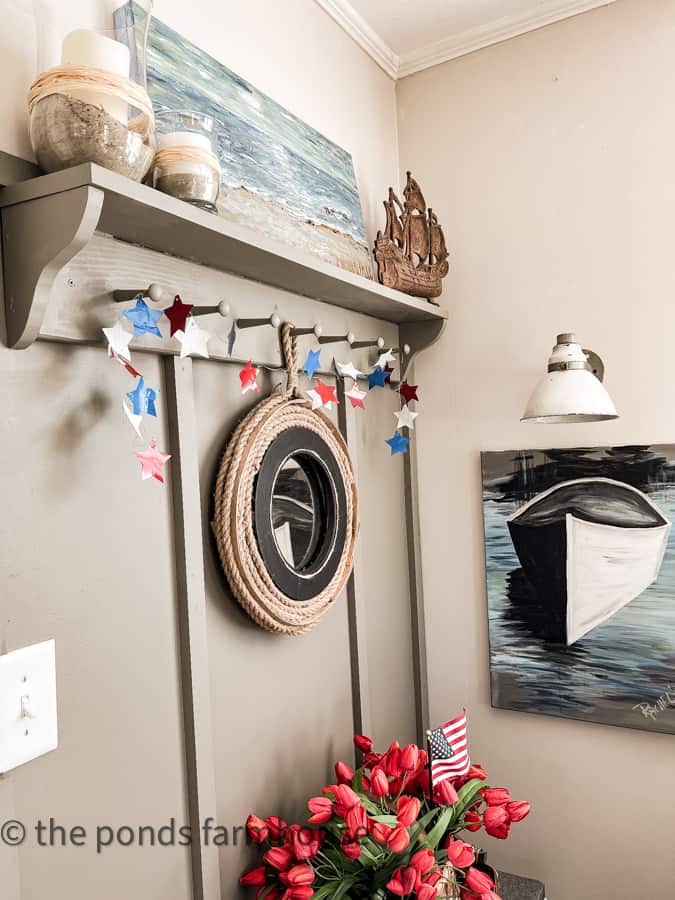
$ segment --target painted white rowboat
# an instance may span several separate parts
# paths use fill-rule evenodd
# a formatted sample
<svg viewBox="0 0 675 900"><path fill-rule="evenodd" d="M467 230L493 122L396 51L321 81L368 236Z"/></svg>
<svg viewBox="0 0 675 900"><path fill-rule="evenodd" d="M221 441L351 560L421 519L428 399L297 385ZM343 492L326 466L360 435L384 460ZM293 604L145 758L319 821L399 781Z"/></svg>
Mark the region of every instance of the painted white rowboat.
<svg viewBox="0 0 675 900"><path fill-rule="evenodd" d="M551 634L555 640L571 645L607 620L646 589L658 576L663 560L671 524L656 504L640 490L622 482L604 478L584 478L561 483L537 495L506 520L515 549L525 573L551 617Z"/></svg>

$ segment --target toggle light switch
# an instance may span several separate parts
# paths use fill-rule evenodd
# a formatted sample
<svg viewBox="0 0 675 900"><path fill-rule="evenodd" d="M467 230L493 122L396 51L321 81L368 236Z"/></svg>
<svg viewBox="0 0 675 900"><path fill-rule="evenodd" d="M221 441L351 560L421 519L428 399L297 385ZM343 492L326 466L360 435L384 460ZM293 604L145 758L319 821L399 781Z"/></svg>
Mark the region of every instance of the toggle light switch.
<svg viewBox="0 0 675 900"><path fill-rule="evenodd" d="M0 773L7 772L57 748L58 744L55 651L55 642L51 640L0 656Z"/></svg>

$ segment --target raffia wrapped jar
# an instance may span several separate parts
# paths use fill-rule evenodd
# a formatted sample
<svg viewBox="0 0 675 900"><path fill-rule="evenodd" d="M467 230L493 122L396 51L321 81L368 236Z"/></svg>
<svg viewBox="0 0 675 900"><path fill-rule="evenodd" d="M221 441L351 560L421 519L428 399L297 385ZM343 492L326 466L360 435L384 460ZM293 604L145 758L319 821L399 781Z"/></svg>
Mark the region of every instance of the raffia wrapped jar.
<svg viewBox="0 0 675 900"><path fill-rule="evenodd" d="M454 873L454 869L450 866L443 869L443 877L439 882L437 888L437 896L444 898L451 898L451 900L459 900L460 893Z"/></svg>

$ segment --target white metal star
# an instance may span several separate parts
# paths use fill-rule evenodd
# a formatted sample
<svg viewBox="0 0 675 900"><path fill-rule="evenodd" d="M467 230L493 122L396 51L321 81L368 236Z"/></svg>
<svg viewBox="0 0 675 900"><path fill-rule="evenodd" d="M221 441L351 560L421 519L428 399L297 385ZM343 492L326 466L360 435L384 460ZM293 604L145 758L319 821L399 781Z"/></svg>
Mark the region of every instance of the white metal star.
<svg viewBox="0 0 675 900"><path fill-rule="evenodd" d="M386 351L379 356L377 361L375 365L376 368L384 369L388 363L393 363L397 359L393 353L391 348L387 351Z"/></svg>
<svg viewBox="0 0 675 900"><path fill-rule="evenodd" d="M199 327L195 319L191 317L187 320L186 331L179 330L174 335L181 345L181 350L180 357L184 358L194 353L204 358L209 358L209 353L207 347L207 343L210 337L209 333L203 329Z"/></svg>
<svg viewBox="0 0 675 900"><path fill-rule="evenodd" d="M108 342L108 354L112 355L113 352L127 361L131 361L131 352L129 348L129 341L133 338L133 334L129 332L122 326L121 319L118 319L114 326L109 328L103 328L102 330Z"/></svg>
<svg viewBox="0 0 675 900"><path fill-rule="evenodd" d="M129 407L123 399L122 404L123 409L130 423L140 438L144 437L143 436L140 430L140 426L143 416L135 413Z"/></svg>
<svg viewBox="0 0 675 900"><path fill-rule="evenodd" d="M394 414L398 422L397 429L404 427L414 429L414 419L418 416L418 412L412 412L406 404L399 412L395 412Z"/></svg>
<svg viewBox="0 0 675 900"><path fill-rule="evenodd" d="M305 392L310 398L312 402L312 411L320 408L324 408L329 411L331 410L333 405L331 401L325 403L320 395L316 390L310 389Z"/></svg>
<svg viewBox="0 0 675 900"><path fill-rule="evenodd" d="M350 360L348 363L341 363L336 360L334 360L335 365L340 376L352 378L355 381L360 376L364 374L358 370Z"/></svg>

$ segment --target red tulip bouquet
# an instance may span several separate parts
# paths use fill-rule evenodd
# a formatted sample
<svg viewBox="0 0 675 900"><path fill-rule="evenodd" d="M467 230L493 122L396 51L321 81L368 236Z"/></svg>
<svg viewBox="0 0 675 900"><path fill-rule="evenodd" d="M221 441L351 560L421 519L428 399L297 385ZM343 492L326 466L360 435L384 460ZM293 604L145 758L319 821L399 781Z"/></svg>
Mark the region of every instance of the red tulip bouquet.
<svg viewBox="0 0 675 900"><path fill-rule="evenodd" d="M289 825L275 815L263 820L251 814L247 822L248 836L262 849L262 864L242 876L240 884L257 888L256 898L271 900L341 900L385 900L392 897L415 897L419 900L458 896L463 900L499 900L492 877L477 866L477 850L456 836L463 830L475 832L482 828L495 838L506 839L511 825L529 815L529 802L512 800L506 788L489 788L483 767L474 764L466 776L440 782L430 796L427 753L412 743L402 748L395 741L384 754L374 752L371 740L357 735L353 741L363 754L363 765L356 772L343 761L335 765L337 783L324 787L322 794L308 800L309 816L307 826Z"/></svg>

